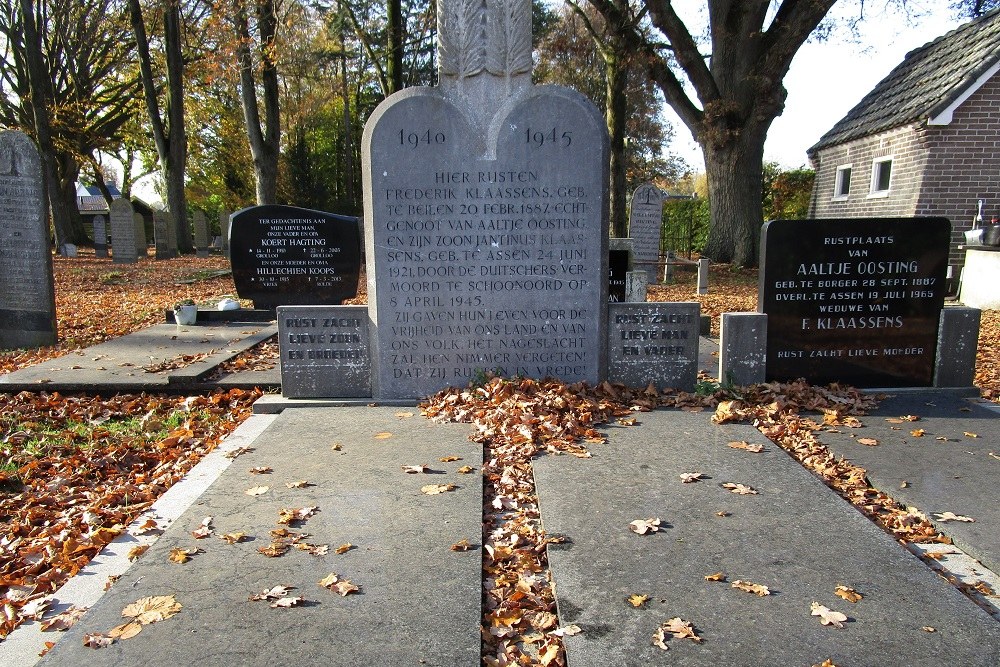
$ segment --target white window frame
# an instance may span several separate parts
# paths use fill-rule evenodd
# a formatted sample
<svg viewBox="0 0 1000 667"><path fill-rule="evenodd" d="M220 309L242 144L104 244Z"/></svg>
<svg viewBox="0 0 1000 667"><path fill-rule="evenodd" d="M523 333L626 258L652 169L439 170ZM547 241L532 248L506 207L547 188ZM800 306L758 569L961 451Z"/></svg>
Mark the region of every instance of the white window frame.
<svg viewBox="0 0 1000 667"><path fill-rule="evenodd" d="M887 197L891 191L892 187L892 179L893 175L892 170L894 160L893 155L876 157L872 161L870 187L868 198ZM889 181L887 189L882 190L877 189L881 166L888 162L890 166Z"/></svg>
<svg viewBox="0 0 1000 667"><path fill-rule="evenodd" d="M851 177L853 177L853 163L838 165L836 168L834 190L832 200L836 201L840 201L848 199L850 194ZM851 175L847 180L848 192L842 192L844 183L844 173L850 169Z"/></svg>

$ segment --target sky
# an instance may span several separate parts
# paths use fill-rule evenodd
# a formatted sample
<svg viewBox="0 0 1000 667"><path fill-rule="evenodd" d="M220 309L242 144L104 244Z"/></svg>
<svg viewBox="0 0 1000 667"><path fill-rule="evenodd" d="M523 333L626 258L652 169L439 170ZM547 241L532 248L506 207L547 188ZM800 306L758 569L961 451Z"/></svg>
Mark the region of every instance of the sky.
<svg viewBox="0 0 1000 667"><path fill-rule="evenodd" d="M896 8L885 2L864 2L864 20L858 23L859 36L856 42L838 36L827 41L806 43L796 55L784 83L788 93L785 110L772 124L765 146L765 160L776 162L788 169L809 165L806 150L851 109L912 50L955 28L963 22L954 19L945 2L909 2L924 15L910 21ZM689 131L668 107L667 115L675 125L676 137L671 149L684 157L697 172L705 170L701 154ZM844 0L835 5L836 18L849 20L859 15L860 3L854 0Z"/></svg>

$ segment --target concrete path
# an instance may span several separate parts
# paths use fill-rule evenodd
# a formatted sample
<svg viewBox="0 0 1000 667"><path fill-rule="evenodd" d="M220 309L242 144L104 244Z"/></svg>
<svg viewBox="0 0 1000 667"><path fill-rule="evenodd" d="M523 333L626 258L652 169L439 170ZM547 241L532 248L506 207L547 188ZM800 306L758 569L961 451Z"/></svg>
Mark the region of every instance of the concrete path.
<svg viewBox="0 0 1000 667"><path fill-rule="evenodd" d="M819 439L834 452L865 468L872 485L905 504L917 507L933 521L937 515L948 511L975 521L935 521L938 529L953 538L957 546L1000 574L1000 504L997 499L1000 480L1000 406L968 398L957 392L910 391L897 393L881 403L878 410L862 418L863 429L837 428L835 432L822 432ZM879 443L873 446L858 444L860 438L873 438ZM903 416L917 416L919 421L898 421Z"/></svg>
<svg viewBox="0 0 1000 667"><path fill-rule="evenodd" d="M277 367L272 371L236 374L219 382L208 382L204 380L218 365L276 334L276 324L255 322L218 322L188 326L160 324L20 370L0 376L0 392L32 391L89 392L187 391L217 386L249 388L255 386L265 387L281 383Z"/></svg>
<svg viewBox="0 0 1000 667"><path fill-rule="evenodd" d="M1000 653L1000 625L749 425L711 425L708 413L659 411L638 415L640 426L611 428L609 444L591 447L595 458L541 457L533 464L545 531L569 536L570 544L549 548L561 624L576 623L583 633L565 639L570 667L604 667L658 664L719 666L816 665L828 659L841 666L932 665L997 666ZM668 653L650 644L656 627L674 616L691 622L704 642L670 638ZM810 614L813 601L850 617L843 629L821 625L819 617ZM658 517L666 529L642 536L629 532L630 521ZM762 597L730 587L735 579L766 585L772 594ZM838 585L850 586L865 597L853 604L833 594ZM756 454L726 446L728 441L763 443L766 451ZM748 484L758 495L737 495L719 486L724 483ZM648 595L650 600L638 610L625 601L631 594ZM700 471L708 478L685 485L678 475ZM723 571L726 582L707 581L705 576Z"/></svg>
<svg viewBox="0 0 1000 667"><path fill-rule="evenodd" d="M469 425L436 425L400 408L301 409L284 412L252 444L252 451L238 457L191 509L185 512L41 662L45 665L175 666L180 665L478 665L480 652L481 556L482 448L468 440ZM172 594L184 607L175 617L146 626L139 635L99 650L83 647L82 638L87 633L104 633L123 622L120 611L140 597ZM292 530L308 533L307 544L330 544L330 553L319 557L294 548L281 557L269 558L256 551L269 543L281 509L314 506L319 510ZM278 585L295 586L288 595L304 597L308 602L296 608L271 608L267 601L251 602L247 597ZM361 592L342 597L317 585L331 571L361 587ZM167 560L174 547L202 549L185 565ZM211 515L214 536L196 540L189 533ZM421 486L454 483L457 489L435 495L421 494ZM230 545L217 536L242 531L253 539ZM429 473L407 475L401 466L428 464ZM450 546L464 539L474 546L470 551L452 551ZM244 490L266 484L271 489L258 496L248 496ZM316 485L289 490L285 484L308 480ZM250 467L272 467L270 474L250 474ZM346 542L356 546L339 556L333 550ZM476 472L461 474L456 471L467 464ZM440 462L451 455L462 460Z"/></svg>

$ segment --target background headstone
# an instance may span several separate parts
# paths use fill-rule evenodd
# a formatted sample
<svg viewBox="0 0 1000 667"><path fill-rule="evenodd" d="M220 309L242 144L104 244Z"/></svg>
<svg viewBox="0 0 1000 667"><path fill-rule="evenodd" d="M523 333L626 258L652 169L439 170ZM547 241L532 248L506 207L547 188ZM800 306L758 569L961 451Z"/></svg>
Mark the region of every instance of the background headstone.
<svg viewBox="0 0 1000 667"><path fill-rule="evenodd" d="M35 347L55 344L57 340L53 274L40 157L31 139L19 131L2 131L0 135L0 212L3 222L0 226L0 349Z"/></svg>
<svg viewBox="0 0 1000 667"><path fill-rule="evenodd" d="M95 254L96 258L108 258L107 235L107 219L102 215L96 215L93 219L93 230Z"/></svg>
<svg viewBox="0 0 1000 667"><path fill-rule="evenodd" d="M168 227L170 223L166 213L162 212L153 212L153 225L155 249L155 259L159 260L163 260L171 258L170 247L170 236Z"/></svg>
<svg viewBox="0 0 1000 667"><path fill-rule="evenodd" d="M220 231L222 242L222 251L224 256L228 259L230 258L230 248L229 243L231 219L230 220L231 212L227 209L221 209L219 216Z"/></svg>
<svg viewBox="0 0 1000 667"><path fill-rule="evenodd" d="M438 3L439 86L407 89L387 98L370 117L362 137L368 301L373 328L373 392L378 399L423 397L449 385L463 386L488 369L506 374L598 382L605 373L607 286L607 131L602 116L584 96L563 87L531 85L531 6L529 0L487 0L484 4L446 0Z"/></svg>
<svg viewBox="0 0 1000 667"><path fill-rule="evenodd" d="M147 256L148 245L146 231L145 219L140 213L136 212L133 215L135 227L135 231L136 253L138 257L143 258Z"/></svg>
<svg viewBox="0 0 1000 667"><path fill-rule="evenodd" d="M109 216L112 238L112 251L113 263L119 264L134 263L138 262L137 244L135 236L136 230L133 208L130 201L124 198L118 198L111 203Z"/></svg>
<svg viewBox="0 0 1000 667"><path fill-rule="evenodd" d="M232 214L230 246L233 277L239 297L253 300L256 308L274 308L280 305L334 305L356 296L360 270L359 233L356 218L287 206L270 205L247 208Z"/></svg>
<svg viewBox="0 0 1000 667"><path fill-rule="evenodd" d="M629 236L632 240L635 267L646 271L649 282L655 283L657 279L662 223L664 193L656 186L651 183L644 183L635 190L631 199L629 222Z"/></svg>
<svg viewBox="0 0 1000 667"><path fill-rule="evenodd" d="M368 313L366 306L281 306L277 308L282 395L289 398L335 398L371 396Z"/></svg>
<svg viewBox="0 0 1000 667"><path fill-rule="evenodd" d="M626 274L631 270L632 262L631 240L627 238L610 238L609 243L609 303L619 303L627 301L627 285Z"/></svg>
<svg viewBox="0 0 1000 667"><path fill-rule="evenodd" d="M163 214L166 222L167 240L167 258L178 257L178 240L176 220L176 215L170 211L165 211Z"/></svg>
<svg viewBox="0 0 1000 667"><path fill-rule="evenodd" d="M202 258L207 258L209 255L208 243L209 244L207 223L204 212L197 210L193 215L194 240L196 251L196 256Z"/></svg>
<svg viewBox="0 0 1000 667"><path fill-rule="evenodd" d="M758 311L767 313L767 379L790 380L803 377L815 384L838 382L864 387L928 386L932 385L940 313L943 305L951 226L945 218L894 218L890 219L782 220L765 223L762 233Z"/></svg>
<svg viewBox="0 0 1000 667"><path fill-rule="evenodd" d="M630 387L645 387L652 383L658 388L669 387L693 392L697 379L700 314L700 303L657 302L609 304L609 342L608 347L609 365L608 378L614 382L620 382Z"/></svg>

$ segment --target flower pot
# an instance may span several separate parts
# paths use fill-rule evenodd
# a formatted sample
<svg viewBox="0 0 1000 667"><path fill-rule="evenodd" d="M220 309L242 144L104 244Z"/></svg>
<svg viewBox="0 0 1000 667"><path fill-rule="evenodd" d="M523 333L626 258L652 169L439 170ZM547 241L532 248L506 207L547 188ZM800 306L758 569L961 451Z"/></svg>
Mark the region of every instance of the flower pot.
<svg viewBox="0 0 1000 667"><path fill-rule="evenodd" d="M197 319L197 305L182 305L177 307L173 311L176 325L194 325Z"/></svg>

